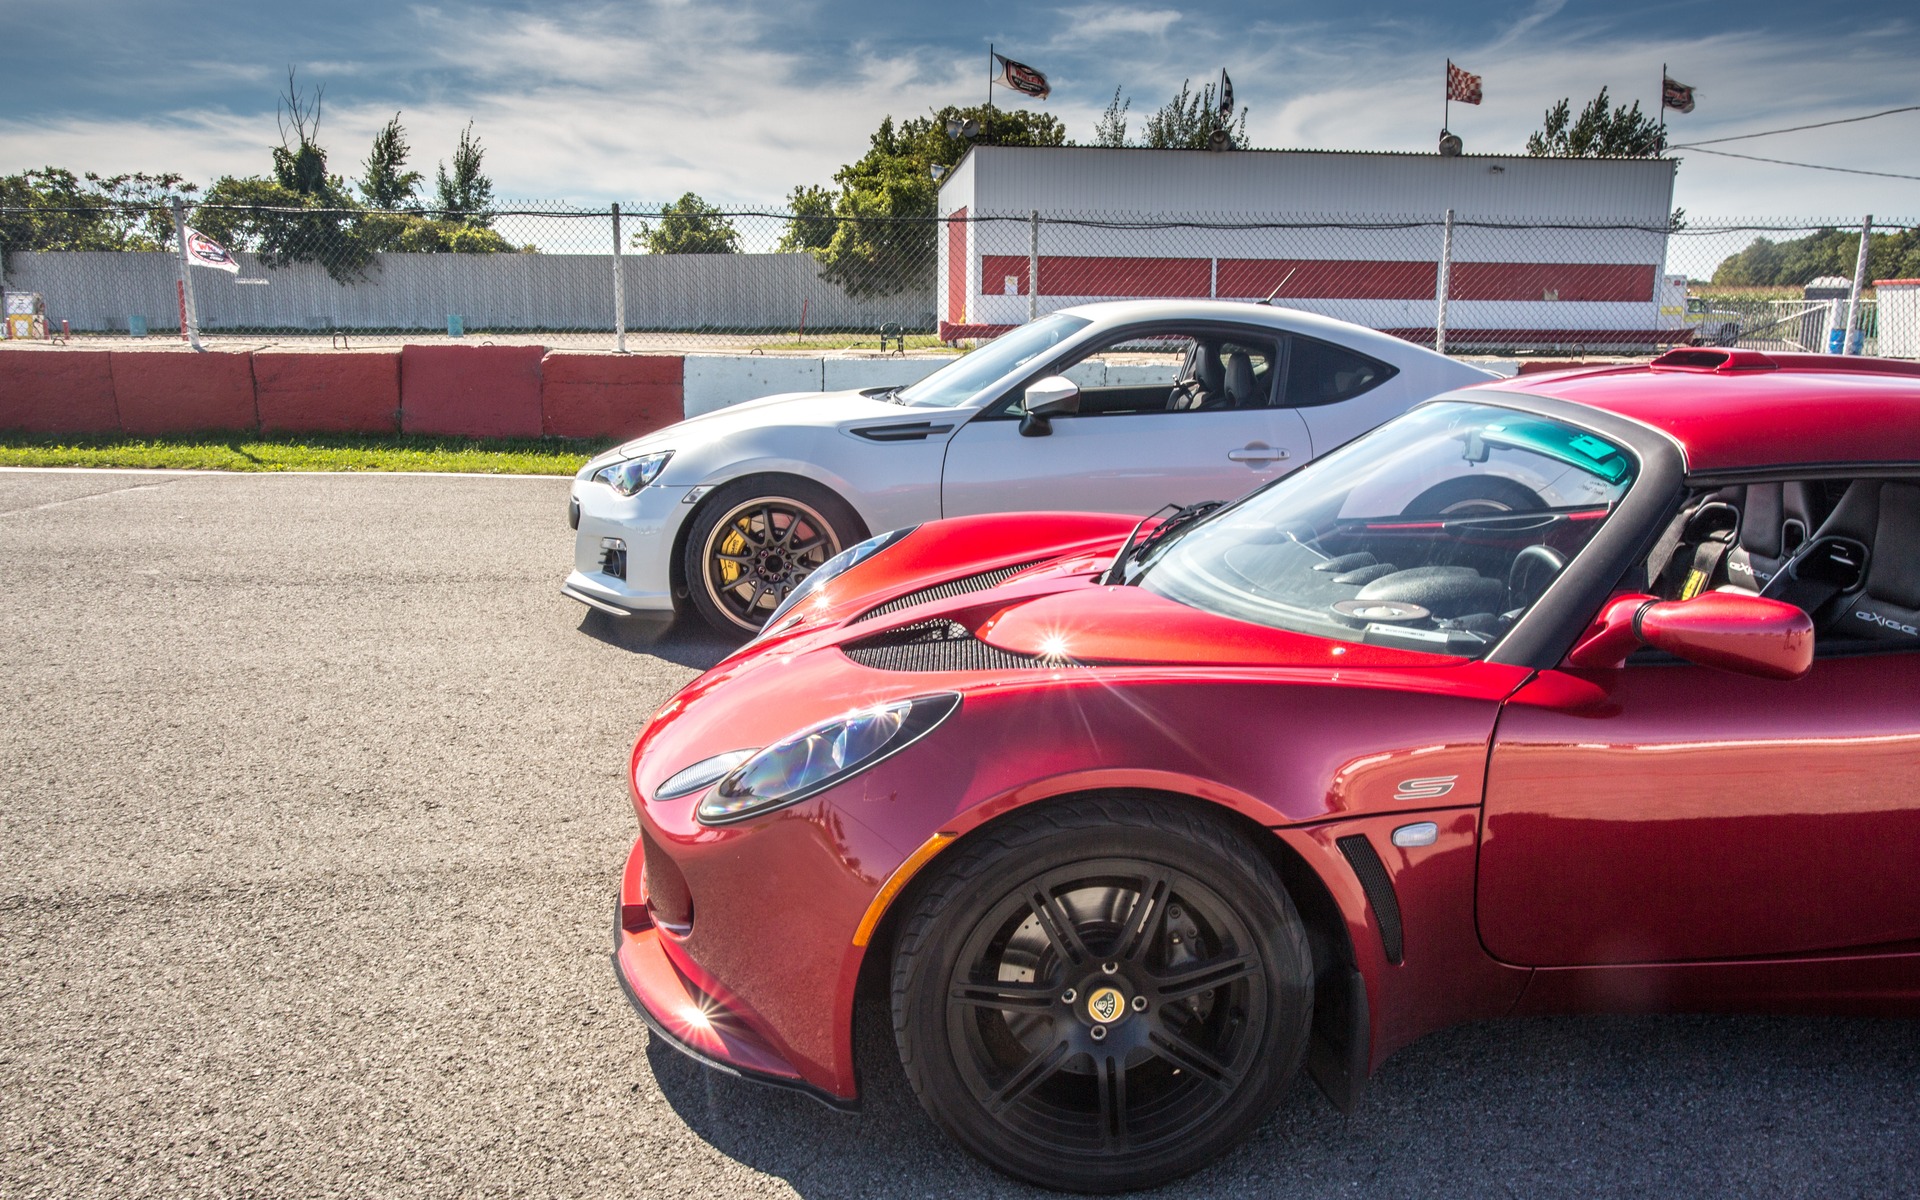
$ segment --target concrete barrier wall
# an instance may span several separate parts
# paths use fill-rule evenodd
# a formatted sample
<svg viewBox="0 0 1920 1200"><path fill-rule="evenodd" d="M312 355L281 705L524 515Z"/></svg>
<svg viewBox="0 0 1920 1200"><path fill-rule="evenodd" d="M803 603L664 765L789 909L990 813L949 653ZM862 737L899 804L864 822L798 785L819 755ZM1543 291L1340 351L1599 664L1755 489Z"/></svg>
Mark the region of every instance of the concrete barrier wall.
<svg viewBox="0 0 1920 1200"><path fill-rule="evenodd" d="M405 331L446 330L449 314L459 314L467 331L612 330L612 256L537 254L381 254L358 282L342 286L311 262L267 270L252 253L240 252L240 275L201 270L194 275L196 305L202 331L300 330ZM623 255L627 327L633 330L798 329L804 304L807 327L873 329L886 321L931 330L935 305L930 291L858 300L822 278L811 255L797 254ZM178 331L178 259L167 253L89 252L22 252L13 256L7 289L41 293L52 325L66 319L75 332L127 332L129 316L141 316L152 331Z"/></svg>
<svg viewBox="0 0 1920 1200"><path fill-rule="evenodd" d="M0 350L0 430L58 434L223 432L424 434L492 438L632 438L695 415L774 393L908 385L952 360L945 358L824 359L815 357L630 355L549 351L539 346L417 346L391 350L327 352L270 351L194 353L183 348L130 351L63 348Z"/></svg>
<svg viewBox="0 0 1920 1200"><path fill-rule="evenodd" d="M954 360L950 358L896 358L850 359L757 356L699 356L685 358L684 411L690 417L774 393L903 386L914 382Z"/></svg>

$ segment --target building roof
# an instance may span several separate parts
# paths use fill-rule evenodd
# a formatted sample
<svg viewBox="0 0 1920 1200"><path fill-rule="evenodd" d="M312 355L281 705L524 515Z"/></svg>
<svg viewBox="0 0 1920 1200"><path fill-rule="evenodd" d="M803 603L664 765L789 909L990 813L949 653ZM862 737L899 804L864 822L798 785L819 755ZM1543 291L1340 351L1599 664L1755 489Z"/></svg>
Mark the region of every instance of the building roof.
<svg viewBox="0 0 1920 1200"><path fill-rule="evenodd" d="M1548 396L1595 407L1661 430L1682 445L1691 474L1713 474L1771 467L1858 464L1920 464L1920 364L1879 359L1795 354L1768 355L1756 351L1690 349L1671 352L1650 364L1611 366L1522 377L1491 386L1504 390Z"/></svg>

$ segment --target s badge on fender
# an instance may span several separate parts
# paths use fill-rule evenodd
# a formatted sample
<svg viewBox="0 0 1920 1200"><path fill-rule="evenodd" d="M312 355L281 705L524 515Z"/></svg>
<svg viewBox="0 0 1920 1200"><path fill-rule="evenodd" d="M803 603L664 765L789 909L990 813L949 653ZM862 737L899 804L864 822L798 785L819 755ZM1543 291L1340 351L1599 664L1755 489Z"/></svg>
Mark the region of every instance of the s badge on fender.
<svg viewBox="0 0 1920 1200"><path fill-rule="evenodd" d="M1435 799L1446 795L1452 791L1459 777L1458 775L1410 779L1399 783L1393 797L1394 800L1422 800Z"/></svg>

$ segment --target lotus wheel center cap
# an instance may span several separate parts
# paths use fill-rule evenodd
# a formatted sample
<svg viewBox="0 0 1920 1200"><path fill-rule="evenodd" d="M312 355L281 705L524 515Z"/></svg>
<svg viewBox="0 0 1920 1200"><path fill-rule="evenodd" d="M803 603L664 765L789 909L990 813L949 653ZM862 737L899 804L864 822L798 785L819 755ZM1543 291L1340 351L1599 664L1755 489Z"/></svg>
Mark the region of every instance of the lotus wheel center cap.
<svg viewBox="0 0 1920 1200"><path fill-rule="evenodd" d="M1126 997L1117 987L1103 986L1092 990L1088 996L1086 1007L1089 1017L1098 1024L1111 1024L1125 1014L1127 1006Z"/></svg>

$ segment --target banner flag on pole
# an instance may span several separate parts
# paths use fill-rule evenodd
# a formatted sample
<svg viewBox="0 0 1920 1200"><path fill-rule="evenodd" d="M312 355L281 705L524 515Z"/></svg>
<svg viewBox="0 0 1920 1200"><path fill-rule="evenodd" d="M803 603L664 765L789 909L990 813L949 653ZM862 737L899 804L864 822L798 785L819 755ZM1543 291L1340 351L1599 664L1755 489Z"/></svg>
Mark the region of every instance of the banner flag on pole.
<svg viewBox="0 0 1920 1200"><path fill-rule="evenodd" d="M185 227L185 249L187 261L194 266L223 270L237 274L240 268L238 263L226 249L212 239L190 227Z"/></svg>
<svg viewBox="0 0 1920 1200"><path fill-rule="evenodd" d="M1690 85L1683 84L1663 74L1663 84L1662 107L1682 113L1691 113L1695 107L1695 89Z"/></svg>
<svg viewBox="0 0 1920 1200"><path fill-rule="evenodd" d="M1221 123L1225 124L1230 118L1235 105L1232 83L1224 68L1221 73L1218 106L1218 115Z"/></svg>
<svg viewBox="0 0 1920 1200"><path fill-rule="evenodd" d="M1447 66L1447 99L1474 105L1480 105L1482 101L1482 77L1457 68L1449 59Z"/></svg>
<svg viewBox="0 0 1920 1200"><path fill-rule="evenodd" d="M993 57L1000 63L1000 71L995 78L1001 83L1015 91L1033 98L1045 100L1050 94L1050 85L1044 74L1032 67L995 53Z"/></svg>

